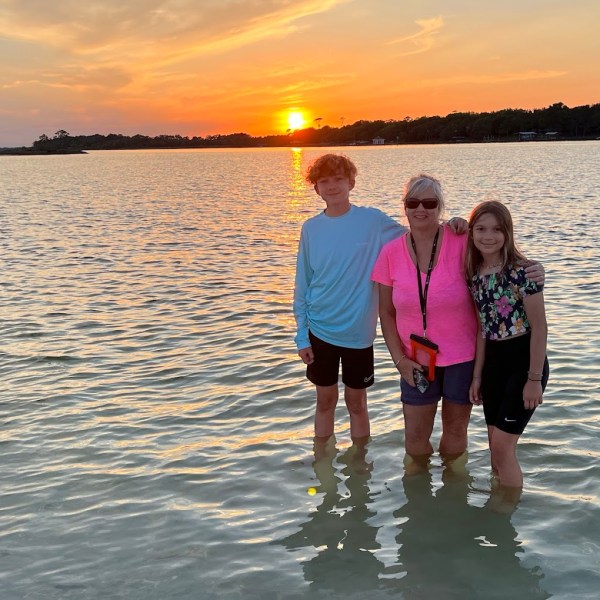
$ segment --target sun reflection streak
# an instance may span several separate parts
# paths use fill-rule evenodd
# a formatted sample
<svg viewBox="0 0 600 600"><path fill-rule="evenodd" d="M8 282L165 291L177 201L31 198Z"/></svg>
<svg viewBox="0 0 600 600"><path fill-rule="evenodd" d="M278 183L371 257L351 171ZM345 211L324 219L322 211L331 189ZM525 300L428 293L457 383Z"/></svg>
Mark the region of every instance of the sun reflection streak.
<svg viewBox="0 0 600 600"><path fill-rule="evenodd" d="M307 186L303 176L303 149L295 147L291 149L290 157L291 161L290 170L290 186L288 194L290 200L289 205L290 210L298 210L306 195Z"/></svg>

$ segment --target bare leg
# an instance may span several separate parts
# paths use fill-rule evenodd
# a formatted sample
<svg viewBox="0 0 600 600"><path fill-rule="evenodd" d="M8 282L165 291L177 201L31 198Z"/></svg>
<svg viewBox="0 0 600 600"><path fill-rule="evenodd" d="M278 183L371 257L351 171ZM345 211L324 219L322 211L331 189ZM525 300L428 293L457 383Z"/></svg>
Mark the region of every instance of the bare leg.
<svg viewBox="0 0 600 600"><path fill-rule="evenodd" d="M338 386L337 384L330 386L316 386L317 402L315 414L315 436L318 438L328 438L333 434L334 430L335 410L338 399Z"/></svg>
<svg viewBox="0 0 600 600"><path fill-rule="evenodd" d="M316 476L320 484L320 491L327 493L335 493L339 480L336 476L333 461L338 451L336 444L335 436L333 435L328 438L321 438L315 437L314 442L314 458L313 467Z"/></svg>
<svg viewBox="0 0 600 600"><path fill-rule="evenodd" d="M351 433L351 437L355 442L359 442L367 440L370 434L370 425L367 404L367 393L366 389L356 389L345 386L345 401L350 417Z"/></svg>
<svg viewBox="0 0 600 600"><path fill-rule="evenodd" d="M437 409L437 403L421 406L410 405L403 403L403 410L405 425L405 451L413 457L429 455L433 454L433 448L430 441Z"/></svg>
<svg viewBox="0 0 600 600"><path fill-rule="evenodd" d="M488 435L488 444L491 451L492 443L492 438L493 432L495 429L495 427L487 425ZM491 455L491 466L492 472L495 477L497 477L498 473L497 467L494 462L494 457L495 456Z"/></svg>
<svg viewBox="0 0 600 600"><path fill-rule="evenodd" d="M366 460L366 456L368 451L367 445L371 438L367 436L368 437L352 438L353 443L338 461L346 464L352 468L352 473L364 474L369 472L372 470L373 462L368 463Z"/></svg>
<svg viewBox="0 0 600 600"><path fill-rule="evenodd" d="M467 448L467 432L472 406L471 404L466 405L454 403L443 398L442 405L442 434L439 448L440 454L449 459L456 458L463 454Z"/></svg>
<svg viewBox="0 0 600 600"><path fill-rule="evenodd" d="M523 484L522 472L516 454L516 447L520 436L515 434L510 434L502 431L492 426L491 440L490 447L492 459L492 464L497 470L499 482L503 487L521 488Z"/></svg>
<svg viewBox="0 0 600 600"><path fill-rule="evenodd" d="M428 471L430 467L430 463L431 453L423 455L411 455L406 452L403 462L406 476L416 475Z"/></svg>
<svg viewBox="0 0 600 600"><path fill-rule="evenodd" d="M492 483L490 497L485 506L494 512L502 514L512 514L518 505L522 492L522 488L518 487L507 487L502 485L497 481L492 480Z"/></svg>

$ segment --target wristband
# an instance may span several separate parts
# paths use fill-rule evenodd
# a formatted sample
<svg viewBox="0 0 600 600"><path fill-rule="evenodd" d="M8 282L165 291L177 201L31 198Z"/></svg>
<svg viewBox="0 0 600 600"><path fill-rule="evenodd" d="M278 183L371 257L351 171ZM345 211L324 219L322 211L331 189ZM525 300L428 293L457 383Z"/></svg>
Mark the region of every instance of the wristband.
<svg viewBox="0 0 600 600"><path fill-rule="evenodd" d="M529 377L528 378L529 381L540 382L543 380L541 379L533 379Z"/></svg>
<svg viewBox="0 0 600 600"><path fill-rule="evenodd" d="M406 356L405 355L401 355L401 356L394 364L395 367L397 367L400 361L404 358L406 358Z"/></svg>

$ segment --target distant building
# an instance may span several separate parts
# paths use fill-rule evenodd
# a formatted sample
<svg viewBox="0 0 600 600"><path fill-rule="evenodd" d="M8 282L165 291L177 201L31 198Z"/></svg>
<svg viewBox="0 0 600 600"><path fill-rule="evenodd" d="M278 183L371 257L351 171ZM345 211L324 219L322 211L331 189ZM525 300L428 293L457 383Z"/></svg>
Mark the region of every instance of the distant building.
<svg viewBox="0 0 600 600"><path fill-rule="evenodd" d="M530 141L536 139L538 134L534 131L523 131L525 132L520 132L518 133L519 139L519 141Z"/></svg>
<svg viewBox="0 0 600 600"><path fill-rule="evenodd" d="M373 145L384 145L385 143L385 139L381 137L374 137L372 141Z"/></svg>

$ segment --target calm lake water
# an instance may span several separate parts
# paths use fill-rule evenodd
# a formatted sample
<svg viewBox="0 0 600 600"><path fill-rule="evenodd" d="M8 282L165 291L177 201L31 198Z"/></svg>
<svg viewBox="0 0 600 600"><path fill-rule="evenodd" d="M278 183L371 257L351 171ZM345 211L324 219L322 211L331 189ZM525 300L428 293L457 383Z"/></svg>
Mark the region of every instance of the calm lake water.
<svg viewBox="0 0 600 600"><path fill-rule="evenodd" d="M290 305L300 223L323 208L321 199L302 180L307 163L324 150L292 149L96 152L79 156L7 157L0 158L0 379L0 439L2 454L0 513L0 599L19 599L356 598L380 599L598 598L600 583L600 311L600 217L600 142L342 148L360 168L353 202L379 207L400 220L400 193L406 177L425 170L443 180L451 215L466 215L481 198L498 198L510 205L521 247L546 266L551 376L544 400L518 446L526 483L521 502L513 512L499 513L491 508L489 456L481 409L475 409L470 427L469 458L463 472L447 470L436 455L427 474L404 477L403 426L397 378L381 337L376 341L377 383L369 393L373 436L364 462L351 446L345 407L338 406L337 437L326 458L314 464L312 433L314 394L293 346L294 323Z"/></svg>

